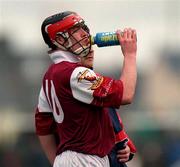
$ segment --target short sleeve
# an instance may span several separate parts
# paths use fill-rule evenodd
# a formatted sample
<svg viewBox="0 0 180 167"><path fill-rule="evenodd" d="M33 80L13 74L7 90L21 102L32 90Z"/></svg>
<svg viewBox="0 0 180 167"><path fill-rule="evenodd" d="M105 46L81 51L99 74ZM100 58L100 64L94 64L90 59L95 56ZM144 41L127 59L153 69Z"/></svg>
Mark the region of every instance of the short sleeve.
<svg viewBox="0 0 180 167"><path fill-rule="evenodd" d="M77 67L72 73L70 79L70 84L72 92L74 98L80 101L85 103L103 107L112 107L119 108L119 107L121 103L123 91L123 85L121 80L114 80L114 79L96 74L93 70L83 67Z"/></svg>
<svg viewBox="0 0 180 167"><path fill-rule="evenodd" d="M51 110L49 105L47 101L44 93L43 88L41 88L39 96L38 107L36 108L35 115L35 130L37 135L48 135L54 133L56 129L56 125L53 115L52 110Z"/></svg>

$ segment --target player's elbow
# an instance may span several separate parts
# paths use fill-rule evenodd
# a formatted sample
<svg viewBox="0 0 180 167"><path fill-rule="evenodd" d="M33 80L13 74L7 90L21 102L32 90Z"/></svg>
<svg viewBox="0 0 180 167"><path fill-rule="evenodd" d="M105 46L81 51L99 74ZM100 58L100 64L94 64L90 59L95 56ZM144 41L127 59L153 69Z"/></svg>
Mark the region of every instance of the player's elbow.
<svg viewBox="0 0 180 167"><path fill-rule="evenodd" d="M122 103L120 104L126 105L127 104L131 104L134 98L136 83L136 81L130 81L126 82L126 80L122 80L123 82L123 90Z"/></svg>
<svg viewBox="0 0 180 167"><path fill-rule="evenodd" d="M134 94L134 93L130 94L127 94L123 96L122 101L123 106L124 105L131 104L133 102Z"/></svg>

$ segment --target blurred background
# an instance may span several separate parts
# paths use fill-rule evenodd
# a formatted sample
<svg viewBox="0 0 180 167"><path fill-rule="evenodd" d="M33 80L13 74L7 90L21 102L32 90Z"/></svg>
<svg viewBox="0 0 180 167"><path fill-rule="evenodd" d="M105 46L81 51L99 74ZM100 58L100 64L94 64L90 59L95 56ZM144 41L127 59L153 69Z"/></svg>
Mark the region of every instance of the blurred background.
<svg viewBox="0 0 180 167"><path fill-rule="evenodd" d="M133 103L130 105L121 107L119 112L123 120L126 131L137 146L138 151L134 159L128 163L130 167L180 167L180 60L180 0L174 0L87 0L24 0L20 1L16 0L0 0L0 88L0 167L48 167L50 166L41 148L34 129L34 111L36 107L42 78L44 73L51 62L47 54L48 49L42 39L40 28L42 23L45 18L53 14L66 10L76 11L85 19L87 24L90 28L92 34L99 32L113 31L127 27L131 27L137 29L138 41L138 54L137 59L138 73L138 77L136 93ZM118 79L122 65L123 56L119 46L100 48L95 47L95 71L112 77Z"/></svg>

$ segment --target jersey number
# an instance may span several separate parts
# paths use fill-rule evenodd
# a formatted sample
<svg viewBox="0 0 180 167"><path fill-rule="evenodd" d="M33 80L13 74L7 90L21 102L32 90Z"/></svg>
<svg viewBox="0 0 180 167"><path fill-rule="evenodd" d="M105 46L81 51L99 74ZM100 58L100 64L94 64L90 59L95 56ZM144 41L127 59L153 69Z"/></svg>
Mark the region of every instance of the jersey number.
<svg viewBox="0 0 180 167"><path fill-rule="evenodd" d="M61 106L56 94L55 88L52 80L51 79L50 84L48 80L46 80L46 96L49 103L53 111L54 119L55 117L56 122L61 123L63 122L64 117L64 113ZM50 90L49 88L50 85Z"/></svg>

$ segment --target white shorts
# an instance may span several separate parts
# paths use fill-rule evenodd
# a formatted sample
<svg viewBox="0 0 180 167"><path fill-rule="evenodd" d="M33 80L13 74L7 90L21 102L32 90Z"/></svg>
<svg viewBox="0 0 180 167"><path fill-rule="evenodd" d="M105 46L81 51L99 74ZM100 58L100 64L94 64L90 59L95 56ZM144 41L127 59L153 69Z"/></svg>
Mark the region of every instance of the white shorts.
<svg viewBox="0 0 180 167"><path fill-rule="evenodd" d="M110 167L108 156L106 156L102 158L95 155L90 155L74 152L76 151L69 151L69 150L64 152L59 155L57 155L54 162L53 167Z"/></svg>

